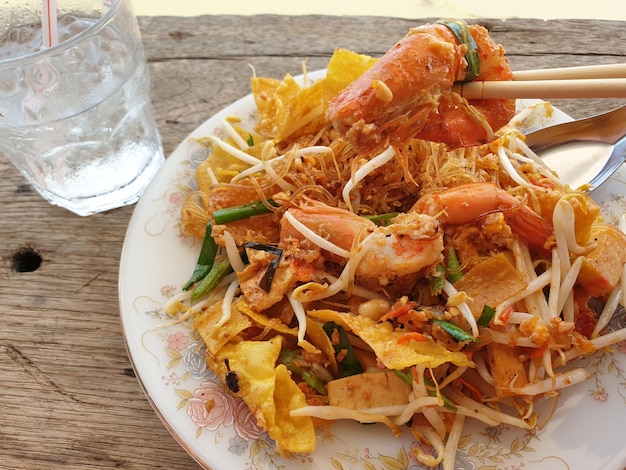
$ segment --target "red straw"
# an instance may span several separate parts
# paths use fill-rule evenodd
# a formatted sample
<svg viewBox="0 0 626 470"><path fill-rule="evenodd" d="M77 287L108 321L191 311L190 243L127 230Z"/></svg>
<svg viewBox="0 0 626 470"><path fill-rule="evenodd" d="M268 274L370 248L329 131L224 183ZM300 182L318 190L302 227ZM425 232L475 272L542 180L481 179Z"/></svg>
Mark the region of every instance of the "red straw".
<svg viewBox="0 0 626 470"><path fill-rule="evenodd" d="M57 34L57 0L42 0L42 47L47 48L57 44L58 39Z"/></svg>

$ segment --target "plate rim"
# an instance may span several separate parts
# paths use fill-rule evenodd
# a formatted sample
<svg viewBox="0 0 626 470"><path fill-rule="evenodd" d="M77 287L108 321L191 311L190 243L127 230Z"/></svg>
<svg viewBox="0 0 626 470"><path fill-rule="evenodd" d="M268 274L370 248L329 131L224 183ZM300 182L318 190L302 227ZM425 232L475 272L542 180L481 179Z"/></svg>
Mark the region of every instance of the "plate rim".
<svg viewBox="0 0 626 470"><path fill-rule="evenodd" d="M128 320L128 293L124 273L132 255L128 254L132 244L131 239L142 221L142 213L144 206L149 207L151 198L159 187L163 186L168 174L176 164L184 163L185 159L189 157L189 144L190 140L206 135L208 130L216 127L215 123L227 116L236 108L249 106L254 103L252 94L248 94L223 107L190 132L183 141L178 144L150 184L135 207L127 228L120 258L118 282L118 289L120 312L120 320L125 346L129 360L142 390L148 401L158 417L169 432L181 446L199 465L208 470L214 469L216 465L226 465L231 464L230 459L223 461L217 456L215 461L207 462L205 458L196 450L197 446L190 444L185 436L185 431L180 429L180 423L170 418L171 410L162 411L159 400L154 398L154 393L144 375L145 371L137 362L138 358L135 352L136 344L131 344L131 334L128 329L132 326ZM326 69L322 69L308 74L309 79L317 79ZM560 119L571 120L570 116L555 108ZM527 104L536 102L540 100L519 100ZM302 80L302 75L295 78ZM212 454L222 454L216 452Z"/></svg>

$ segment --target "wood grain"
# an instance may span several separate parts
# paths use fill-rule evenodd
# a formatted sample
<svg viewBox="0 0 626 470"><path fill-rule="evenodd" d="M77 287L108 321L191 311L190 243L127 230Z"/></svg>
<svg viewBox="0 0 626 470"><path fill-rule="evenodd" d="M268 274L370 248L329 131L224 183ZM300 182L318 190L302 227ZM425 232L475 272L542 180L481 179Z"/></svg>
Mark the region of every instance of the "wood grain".
<svg viewBox="0 0 626 470"><path fill-rule="evenodd" d="M0 375L3 384L0 394L0 469L162 468L174 470L200 468L169 433L152 409L132 371L120 327L117 286L119 260L132 206L85 218L78 217L43 201L4 157L0 161ZM353 17L205 16L190 18L168 17L142 17L140 21L152 75L153 102L167 155L211 114L249 92L252 67L258 75L280 78L286 73L299 74L305 61L309 70L323 68L336 46L379 56L412 26L428 20ZM479 20L506 49L514 70L625 62L626 57L626 31L622 22L575 20ZM580 100L554 103L576 118L608 110L622 103L617 100ZM17 272L14 268L14 254L27 247L40 254L43 264L34 272Z"/></svg>

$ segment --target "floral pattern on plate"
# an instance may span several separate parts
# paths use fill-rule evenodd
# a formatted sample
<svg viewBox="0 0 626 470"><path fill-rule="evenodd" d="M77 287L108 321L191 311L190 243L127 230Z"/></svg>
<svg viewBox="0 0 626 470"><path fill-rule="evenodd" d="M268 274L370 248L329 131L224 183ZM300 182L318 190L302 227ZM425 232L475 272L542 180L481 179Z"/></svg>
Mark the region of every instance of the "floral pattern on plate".
<svg viewBox="0 0 626 470"><path fill-rule="evenodd" d="M318 431L318 450L311 455L299 455L287 460L275 450L272 440L256 423L254 417L242 401L230 396L214 373L206 368L202 341L188 323L175 321L165 313L165 304L179 292L195 262L200 244L179 235L179 212L185 193L194 188L194 169L207 157L207 151L192 139L219 131L221 120L229 114L243 117L242 125L252 128L255 121L253 100L249 95L230 106L200 126L170 157L142 198L129 225L120 271L120 300L122 325L130 356L140 381L156 412L175 438L202 466L216 470L228 468L257 469L357 469L414 470L426 468L415 460L411 448L422 445L407 432L398 440L382 425L365 426L350 422L333 423L330 431ZM525 432L507 425L487 426L469 420L459 444L455 469L480 470L531 470L623 468L626 461L621 432L626 415L626 344L620 344L610 350L585 359L585 367L595 375L591 379L564 392L554 414L545 427ZM622 168L592 194L608 222L618 223L626 207L626 167ZM609 328L626 327L624 311L610 323ZM538 407L545 414L549 413L552 403L545 399Z"/></svg>

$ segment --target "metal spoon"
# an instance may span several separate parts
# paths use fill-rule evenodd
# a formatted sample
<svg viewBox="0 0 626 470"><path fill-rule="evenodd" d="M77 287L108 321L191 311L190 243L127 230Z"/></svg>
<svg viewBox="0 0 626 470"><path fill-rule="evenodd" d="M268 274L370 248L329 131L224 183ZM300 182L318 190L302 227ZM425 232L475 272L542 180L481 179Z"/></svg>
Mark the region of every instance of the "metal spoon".
<svg viewBox="0 0 626 470"><path fill-rule="evenodd" d="M559 174L560 178L574 188L586 184L597 187L607 179L626 161L626 105L612 111L592 117L547 127L526 135L526 143L534 151L553 169Z"/></svg>

